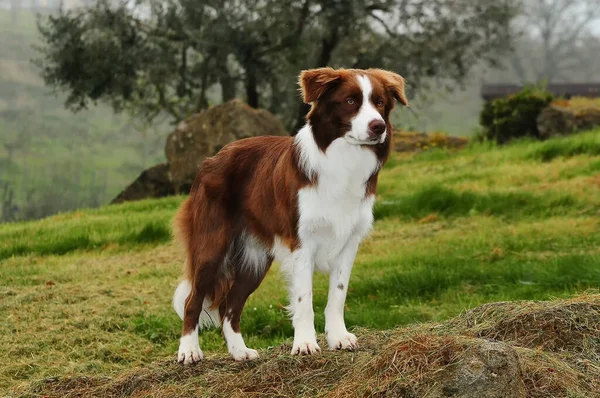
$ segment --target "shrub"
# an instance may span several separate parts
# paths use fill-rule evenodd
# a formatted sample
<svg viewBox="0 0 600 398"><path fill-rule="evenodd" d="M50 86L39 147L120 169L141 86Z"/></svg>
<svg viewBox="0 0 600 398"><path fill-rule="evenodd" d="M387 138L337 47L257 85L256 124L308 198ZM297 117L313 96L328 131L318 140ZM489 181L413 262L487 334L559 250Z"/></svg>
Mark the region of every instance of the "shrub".
<svg viewBox="0 0 600 398"><path fill-rule="evenodd" d="M527 87L517 93L506 97L497 99L486 103L480 115L480 123L484 129L484 137L502 144L516 138L527 137L539 138L539 133L537 127L537 118L541 111L549 105L553 99L552 94L542 89L534 87Z"/></svg>

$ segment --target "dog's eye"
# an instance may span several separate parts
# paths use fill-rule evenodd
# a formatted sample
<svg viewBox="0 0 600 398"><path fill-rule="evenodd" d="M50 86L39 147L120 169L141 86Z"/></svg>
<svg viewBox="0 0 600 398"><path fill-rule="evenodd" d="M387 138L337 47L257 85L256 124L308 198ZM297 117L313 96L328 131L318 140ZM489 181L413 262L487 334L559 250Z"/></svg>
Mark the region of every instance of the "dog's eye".
<svg viewBox="0 0 600 398"><path fill-rule="evenodd" d="M348 100L347 98L347 102L349 105L353 105L355 104L355 100L353 98L349 98Z"/></svg>
<svg viewBox="0 0 600 398"><path fill-rule="evenodd" d="M380 99L380 100L377 101L376 104L377 107L381 107L384 106L384 101Z"/></svg>

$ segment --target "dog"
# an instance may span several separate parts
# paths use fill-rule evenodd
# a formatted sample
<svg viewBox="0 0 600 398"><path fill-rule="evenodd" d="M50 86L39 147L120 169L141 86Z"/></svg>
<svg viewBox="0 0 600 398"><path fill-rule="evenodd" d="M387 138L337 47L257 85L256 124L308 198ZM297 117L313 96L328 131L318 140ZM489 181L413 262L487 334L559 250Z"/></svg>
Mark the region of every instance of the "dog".
<svg viewBox="0 0 600 398"><path fill-rule="evenodd" d="M288 282L294 338L291 354L300 355L320 352L315 329L312 296L313 273L318 270L330 274L328 300L325 311L325 334L329 349L355 350L358 346L356 336L346 330L344 308L352 266L360 243L371 230L378 174L389 155L392 135L390 113L396 101L407 106L404 78L395 73L379 69L366 70L319 68L300 72L299 83L304 102L311 105L305 124L294 137L261 136L239 140L225 146L214 156L204 160L192 185L189 197L182 203L174 219L175 236L184 246L186 253L183 279L177 287L173 299L173 305L184 324L177 357L179 363L192 364L203 359L198 337L199 329L220 325L230 354L236 361L251 360L258 357L257 351L246 346L240 331L240 319L246 300L260 284L275 259Z"/></svg>

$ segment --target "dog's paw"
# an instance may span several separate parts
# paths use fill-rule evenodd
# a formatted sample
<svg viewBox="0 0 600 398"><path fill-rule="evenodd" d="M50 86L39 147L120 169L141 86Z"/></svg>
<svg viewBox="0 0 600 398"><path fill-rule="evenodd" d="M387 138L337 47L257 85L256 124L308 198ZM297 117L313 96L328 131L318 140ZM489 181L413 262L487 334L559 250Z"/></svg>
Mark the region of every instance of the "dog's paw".
<svg viewBox="0 0 600 398"><path fill-rule="evenodd" d="M203 353L200 347L196 336L195 340L192 336L185 336L181 338L180 345L178 352L178 362L187 365L193 364L198 362L203 359Z"/></svg>
<svg viewBox="0 0 600 398"><path fill-rule="evenodd" d="M293 347L291 353L293 355L309 355L314 354L321 351L321 350L316 341L312 342L305 341L299 342L294 341Z"/></svg>
<svg viewBox="0 0 600 398"><path fill-rule="evenodd" d="M345 332L338 335L334 335L330 333L327 334L327 340L330 350L348 350L353 351L358 348L358 341L355 335L349 332Z"/></svg>
<svg viewBox="0 0 600 398"><path fill-rule="evenodd" d="M242 361L258 359L259 355L257 351L253 349L247 348L239 349L235 348L231 350L230 351L230 355L231 354L235 361Z"/></svg>

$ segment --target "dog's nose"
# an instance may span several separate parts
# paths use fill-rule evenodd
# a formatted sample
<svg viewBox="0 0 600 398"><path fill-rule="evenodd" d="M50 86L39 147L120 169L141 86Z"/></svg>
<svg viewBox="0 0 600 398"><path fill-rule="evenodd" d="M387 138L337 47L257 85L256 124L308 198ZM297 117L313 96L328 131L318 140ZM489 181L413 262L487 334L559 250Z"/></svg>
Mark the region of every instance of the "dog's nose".
<svg viewBox="0 0 600 398"><path fill-rule="evenodd" d="M374 138L380 136L385 132L386 128L386 124L381 120L373 120L369 123L368 128L368 133L371 138Z"/></svg>

